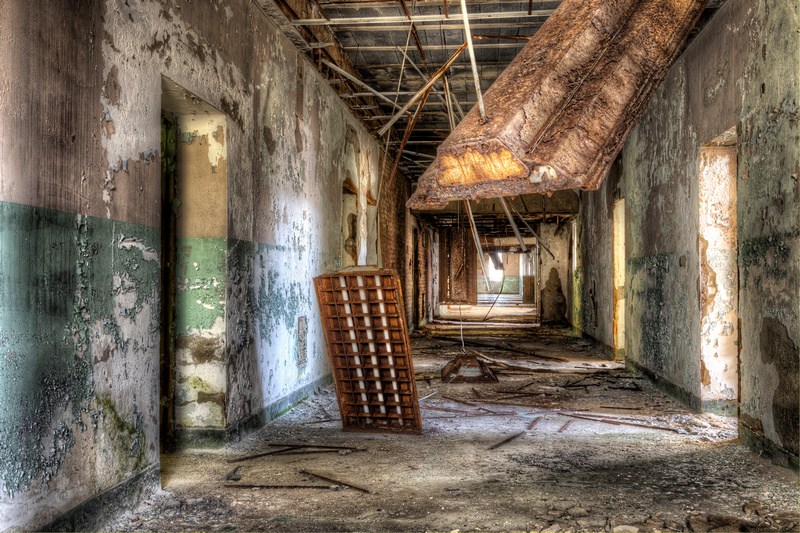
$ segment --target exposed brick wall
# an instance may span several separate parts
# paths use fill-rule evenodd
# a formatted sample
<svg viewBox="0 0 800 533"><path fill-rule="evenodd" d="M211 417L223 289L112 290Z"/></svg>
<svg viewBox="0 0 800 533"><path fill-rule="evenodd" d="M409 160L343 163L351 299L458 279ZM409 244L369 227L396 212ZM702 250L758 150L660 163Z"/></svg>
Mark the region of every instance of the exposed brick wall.
<svg viewBox="0 0 800 533"><path fill-rule="evenodd" d="M386 186L388 181L391 170L391 160L386 163L383 178L383 188L378 209L382 267L396 270L402 287L407 317L412 310L412 287L409 283L410 279L409 259L410 254L407 255L407 226L412 217L406 208L405 204L410 195L410 183L402 174L397 174L391 187ZM409 320L408 326L412 325Z"/></svg>

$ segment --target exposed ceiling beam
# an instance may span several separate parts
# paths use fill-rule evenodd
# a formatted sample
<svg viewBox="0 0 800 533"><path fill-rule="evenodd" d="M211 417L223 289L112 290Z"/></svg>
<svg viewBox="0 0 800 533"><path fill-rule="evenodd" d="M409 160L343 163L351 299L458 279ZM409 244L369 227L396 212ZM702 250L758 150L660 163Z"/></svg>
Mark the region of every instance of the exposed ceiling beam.
<svg viewBox="0 0 800 533"><path fill-rule="evenodd" d="M474 44L473 49L514 49L524 47L527 41L514 41L516 42L490 44L488 43ZM347 52L381 52L396 51L396 46L389 45L387 46L366 46L344 47L342 49ZM427 51L456 51L460 46L460 44L448 44L446 45L427 45L423 47Z"/></svg>
<svg viewBox="0 0 800 533"><path fill-rule="evenodd" d="M349 24L360 25L373 25L385 23L396 23L410 21L404 14L387 16L356 17L350 18L334 18L327 20L323 18L304 19L292 20L293 24L297 26L332 26ZM469 13L469 20L506 19L513 19L517 18L524 19L550 16L555 10L533 10L530 15L525 11L474 13ZM427 22L440 22L444 25L452 21L456 23L456 19L447 17L443 14L434 14L430 15L412 15L410 22L416 23Z"/></svg>
<svg viewBox="0 0 800 533"><path fill-rule="evenodd" d="M377 63L373 64L369 63L356 63L356 67L360 69L370 70L371 69L386 69L393 68L400 69L403 65L400 63ZM484 62L478 61L478 66L482 68L487 67L496 67L503 68L507 67L509 61L486 61ZM469 69L471 66L469 62L459 62L451 64L450 69L463 68ZM403 76L416 78L419 76L410 71ZM429 68L440 68L443 64L433 64L429 63ZM452 80L454 76L450 75L448 77Z"/></svg>
<svg viewBox="0 0 800 533"><path fill-rule="evenodd" d="M525 22L517 22L505 20L495 22L470 24L471 29L499 29L538 28L542 26L543 21ZM405 25L386 25L372 26L364 25L342 26L337 26L336 31L365 32L408 32L408 24ZM445 28L438 22L426 23L415 24L415 28L420 32L426 31L457 30L463 30L464 26L463 23L457 23L447 24Z"/></svg>
<svg viewBox="0 0 800 533"><path fill-rule="evenodd" d="M396 0L386 0L382 1L368 0L363 1L347 1L343 2L331 1L325 1L319 2L324 6L331 10L342 9L378 9L390 7L397 5ZM519 5L527 2L516 0L466 0L467 5L486 5L509 4ZM416 5L419 8L436 7L443 7L445 4L445 0L417 0ZM546 2L554 7L562 3L559 1ZM448 7L452 6L454 2L452 0L448 0Z"/></svg>

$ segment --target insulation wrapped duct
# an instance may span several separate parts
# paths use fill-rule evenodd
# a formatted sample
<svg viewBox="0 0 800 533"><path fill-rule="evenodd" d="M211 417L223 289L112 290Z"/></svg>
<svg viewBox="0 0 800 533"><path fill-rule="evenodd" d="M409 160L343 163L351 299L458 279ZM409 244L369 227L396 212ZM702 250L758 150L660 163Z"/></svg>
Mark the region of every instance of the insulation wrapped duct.
<svg viewBox="0 0 800 533"><path fill-rule="evenodd" d="M487 119L484 124L476 105L437 150L437 158L420 178L418 187L407 204L416 209L441 209L451 200L508 196L530 193L547 193L568 188L597 189L654 92L682 47L708 0L564 0L556 11L537 32L485 94L484 99Z"/></svg>

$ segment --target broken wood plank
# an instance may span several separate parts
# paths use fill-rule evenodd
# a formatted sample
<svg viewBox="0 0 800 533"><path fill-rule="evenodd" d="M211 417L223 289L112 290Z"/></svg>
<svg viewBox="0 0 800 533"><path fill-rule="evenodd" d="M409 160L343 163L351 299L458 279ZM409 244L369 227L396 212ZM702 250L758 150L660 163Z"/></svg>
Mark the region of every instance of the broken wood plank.
<svg viewBox="0 0 800 533"><path fill-rule="evenodd" d="M528 427L527 429L529 430L533 430L536 426L543 418L543 416L538 416L538 417L534 419Z"/></svg>
<svg viewBox="0 0 800 533"><path fill-rule="evenodd" d="M491 446L488 450L493 450L498 448L512 441L525 434L525 431L522 431L507 438Z"/></svg>
<svg viewBox="0 0 800 533"><path fill-rule="evenodd" d="M558 431L558 433L562 433L564 431L570 426L573 421L574 420L568 420Z"/></svg>
<svg viewBox="0 0 800 533"><path fill-rule="evenodd" d="M304 469L300 471L301 474L305 474L319 479L340 485L348 487L361 492L370 494L372 491L363 488L355 485L328 477L315 473L310 472Z"/></svg>

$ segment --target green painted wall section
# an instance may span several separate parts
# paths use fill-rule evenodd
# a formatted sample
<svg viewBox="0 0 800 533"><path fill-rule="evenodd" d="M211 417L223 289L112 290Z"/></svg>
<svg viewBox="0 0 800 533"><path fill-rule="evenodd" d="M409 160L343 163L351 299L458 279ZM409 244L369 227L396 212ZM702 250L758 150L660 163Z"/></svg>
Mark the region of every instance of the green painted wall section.
<svg viewBox="0 0 800 533"><path fill-rule="evenodd" d="M158 262L159 232L153 228L4 202L0 202L0 377L0 478L3 492L10 493L28 489L34 479L48 480L57 473L75 443L76 432L96 431L106 423L105 415L113 410L113 398L105 398L100 406L96 401L92 354L92 326L102 322L104 334L112 335L117 350L132 348L122 334L114 308L115 296L133 291L137 294L133 307L120 309L118 315L134 317L146 306L159 307L153 300L158 293L160 271ZM130 438L120 445L129 457L140 457L144 445L142 432L130 430ZM158 314L155 310L150 328L158 329Z"/></svg>
<svg viewBox="0 0 800 533"><path fill-rule="evenodd" d="M176 246L176 334L184 335L193 330L210 330L218 318L225 316L226 270L228 238L178 238Z"/></svg>

